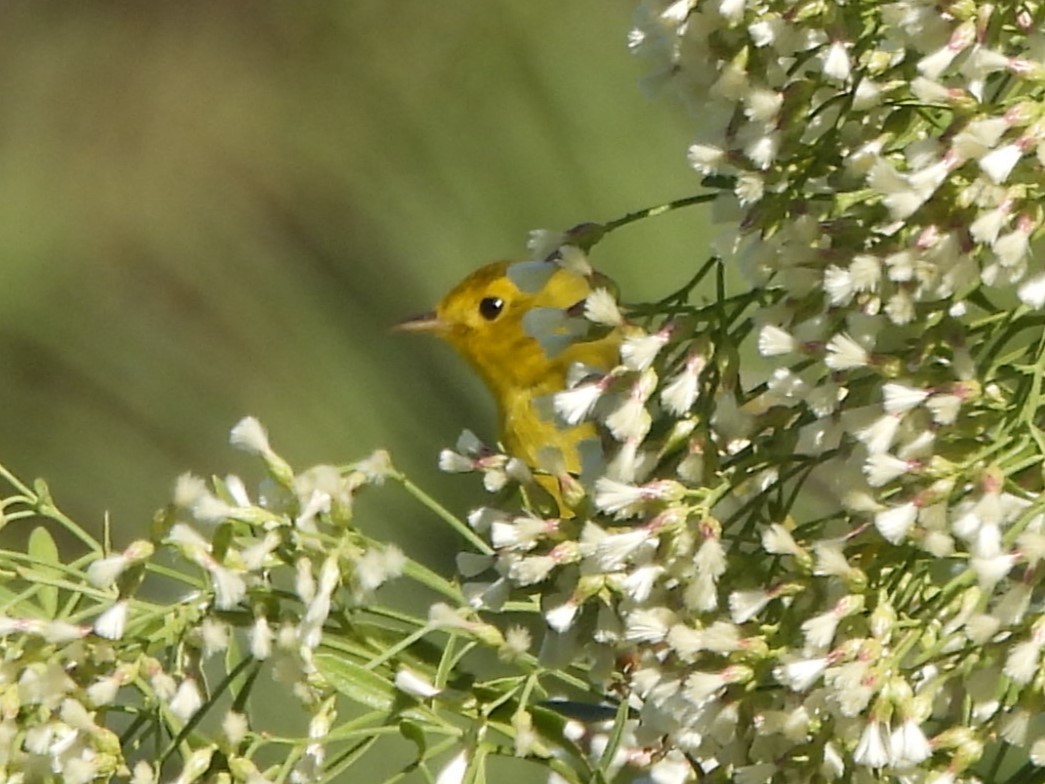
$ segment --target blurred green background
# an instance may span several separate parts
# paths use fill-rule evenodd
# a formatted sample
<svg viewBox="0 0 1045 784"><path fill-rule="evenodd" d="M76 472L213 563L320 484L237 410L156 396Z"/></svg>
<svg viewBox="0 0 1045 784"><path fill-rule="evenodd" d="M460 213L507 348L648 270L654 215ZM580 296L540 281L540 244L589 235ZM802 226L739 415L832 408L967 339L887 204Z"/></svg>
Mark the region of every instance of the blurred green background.
<svg viewBox="0 0 1045 784"><path fill-rule="evenodd" d="M491 258L523 255L527 231L605 219L693 192L699 181L685 166L686 120L670 100L653 100L639 90L642 65L626 49L632 2L621 0L354 1L345 3L7 3L0 31L0 257L0 460L25 478L45 476L62 508L91 528L109 511L119 546L144 529L180 472L257 474L249 460L227 448L227 431L245 413L265 422L276 447L297 466L354 460L384 445L398 465L455 510L483 497L476 479L438 475L435 456L466 426L493 438L492 408L480 386L448 348L420 337L389 334L391 323L427 308L465 272ZM620 282L628 300L657 296L683 280L705 251L699 214L690 209L618 232L597 249L594 262ZM450 548L451 537L420 508L390 489L359 523L405 541Z"/></svg>

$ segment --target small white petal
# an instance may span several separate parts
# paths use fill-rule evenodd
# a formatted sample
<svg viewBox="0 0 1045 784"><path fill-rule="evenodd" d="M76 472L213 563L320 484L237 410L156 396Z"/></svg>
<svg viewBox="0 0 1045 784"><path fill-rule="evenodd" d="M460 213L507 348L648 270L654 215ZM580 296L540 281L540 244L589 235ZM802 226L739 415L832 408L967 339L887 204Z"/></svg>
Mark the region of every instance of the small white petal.
<svg viewBox="0 0 1045 784"><path fill-rule="evenodd" d="M929 395L931 391L896 383L888 383L883 386L884 408L889 414L896 414L908 411L921 404Z"/></svg>
<svg viewBox="0 0 1045 784"><path fill-rule="evenodd" d="M760 331L758 338L758 351L763 356L774 356L788 354L794 352L798 346L797 340L790 334L776 325L765 324Z"/></svg>
<svg viewBox="0 0 1045 784"><path fill-rule="evenodd" d="M129 606L128 600L121 600L111 606L96 619L93 627L96 634L106 639L113 640L119 640L123 637Z"/></svg>
<svg viewBox="0 0 1045 784"><path fill-rule="evenodd" d="M912 501L898 506L890 508L876 514L874 521L876 527L885 539L891 543L896 544L903 540L914 523L917 517L917 508Z"/></svg>
<svg viewBox="0 0 1045 784"><path fill-rule="evenodd" d="M398 689L411 696L425 699L438 695L442 691L424 677L406 668L400 668L395 675L395 684Z"/></svg>

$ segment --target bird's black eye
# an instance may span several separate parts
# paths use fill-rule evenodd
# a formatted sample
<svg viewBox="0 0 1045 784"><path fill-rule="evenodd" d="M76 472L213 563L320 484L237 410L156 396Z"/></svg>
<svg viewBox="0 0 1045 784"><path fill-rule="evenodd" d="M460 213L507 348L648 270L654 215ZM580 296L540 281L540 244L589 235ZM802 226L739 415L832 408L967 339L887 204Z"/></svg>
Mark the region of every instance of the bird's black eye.
<svg viewBox="0 0 1045 784"><path fill-rule="evenodd" d="M481 300L479 304L479 311L483 318L489 321L496 319L502 311L504 306L503 299L496 297L486 297Z"/></svg>

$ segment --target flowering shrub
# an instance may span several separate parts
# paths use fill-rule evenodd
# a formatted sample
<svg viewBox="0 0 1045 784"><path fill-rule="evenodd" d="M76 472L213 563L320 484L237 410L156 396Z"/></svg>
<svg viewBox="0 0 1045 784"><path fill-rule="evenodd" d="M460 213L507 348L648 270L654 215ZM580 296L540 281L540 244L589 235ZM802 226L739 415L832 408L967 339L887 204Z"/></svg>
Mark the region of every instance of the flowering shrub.
<svg viewBox="0 0 1045 784"><path fill-rule="evenodd" d="M689 161L710 191L667 207L713 199L718 232L710 259L684 274L685 286L654 304L624 305L589 267L589 256L607 233L660 210L531 238L531 264L562 264L591 276L593 291L581 307L532 320L533 335L550 346L619 332L621 363L606 374L579 366L546 409L566 424L595 421L604 438L587 445L581 477L562 476L561 505L547 506L535 471L468 434L439 458L444 470L479 472L496 501L460 521L396 472L383 452L355 464L295 471L274 451L255 419L237 424L232 441L262 459L268 477L253 495L241 480L179 479L173 503L157 516L155 536L115 552L60 514L42 485L31 489L6 473L5 521L46 518L78 536L89 554L64 565L51 536L38 528L25 554L5 553L4 661L0 666L0 767L9 778L280 781L330 781L391 734L417 748L407 769L439 766L438 783L478 780L491 754L540 760L555 781L608 781L625 765L654 782L1040 781L1045 775L1042 567L1045 551L1041 401L1045 361L1045 266L1034 255L1045 183L1045 8L1042 3L680 0L643 3L629 44L647 60L649 87L674 92L696 119ZM388 478L410 491L469 543L457 561L463 585L435 574L355 527L355 496ZM264 678L295 697L307 729L285 738L254 724L246 699ZM380 603L380 586L398 576L438 595L424 618ZM179 603L166 605L147 590L156 580L180 587ZM473 670L471 651L495 650L501 663ZM507 610L536 620L529 628L501 620Z"/></svg>

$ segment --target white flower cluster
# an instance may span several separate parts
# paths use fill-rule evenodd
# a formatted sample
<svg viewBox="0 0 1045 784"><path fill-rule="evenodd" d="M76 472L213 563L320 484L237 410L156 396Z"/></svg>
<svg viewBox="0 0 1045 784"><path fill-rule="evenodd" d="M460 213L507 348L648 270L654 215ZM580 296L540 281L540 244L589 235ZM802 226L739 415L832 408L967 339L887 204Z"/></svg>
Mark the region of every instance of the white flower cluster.
<svg viewBox="0 0 1045 784"><path fill-rule="evenodd" d="M129 768L139 742L132 731L123 743L109 725L109 717L135 712L156 718L155 736L171 738L215 704L206 684L203 664L216 654L234 655L241 668L269 663L267 671L283 690L294 694L318 731L292 772L295 780L314 780L322 769L326 736L335 714L331 685L313 658L334 607L351 608L371 601L378 586L402 573L407 559L396 546L371 543L349 524L355 496L363 486L380 483L391 468L383 451L348 467L318 466L297 474L272 450L261 424L249 417L233 428L232 443L261 457L270 471L258 499L252 499L238 476L208 483L188 474L177 480L173 504L157 517L157 538L176 565L182 555L183 573L155 563L156 543L140 539L119 552L92 560L83 572L65 565L62 585L80 600L66 603L91 625L0 615L5 660L0 668L0 691L6 707L0 719L0 778L7 780L59 780L75 784L117 778L143 784L160 780L155 755ZM196 733L179 744L183 767L177 781L192 782L206 772L216 751L225 756L239 781L268 782L241 747L251 729L245 715L226 710L220 733ZM157 571L194 587L177 601L164 606L138 597L140 585ZM233 627L243 630L243 649L233 645Z"/></svg>
<svg viewBox="0 0 1045 784"><path fill-rule="evenodd" d="M1045 766L1045 726L1038 713L1045 687L1042 564L1045 536L1040 418L1045 320L1045 265L1032 251L1045 219L1045 4L929 1L653 0L643 3L630 45L652 62L651 85L674 88L699 123L688 161L712 186L725 187L716 211L724 282L741 278L723 300L702 306L678 304L640 328L598 284L584 307L586 318L622 334L620 365L603 375L579 369L551 407L564 423L596 421L611 444L603 470L582 476L586 497L561 521L486 509L471 519L496 547L496 579L469 586L476 605L497 608L513 585L538 595L549 630L541 651L547 662L584 661L634 709L633 742L673 764L670 781L688 780L677 768L679 751L711 781L970 781L998 767Z"/></svg>

